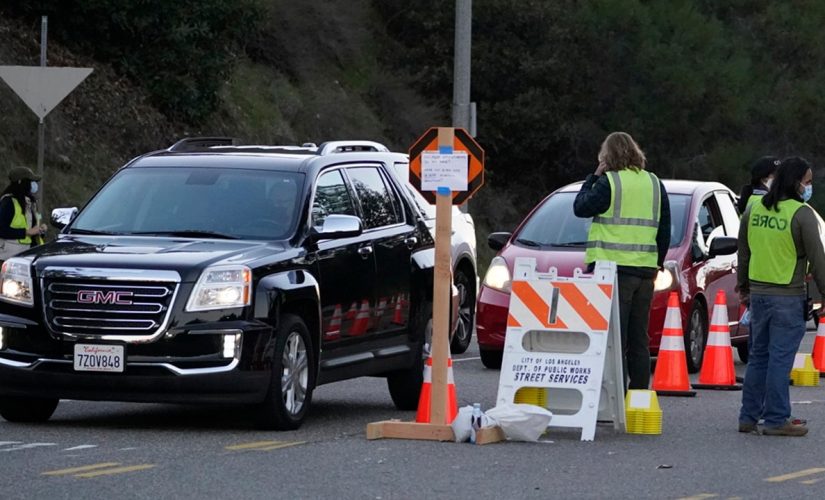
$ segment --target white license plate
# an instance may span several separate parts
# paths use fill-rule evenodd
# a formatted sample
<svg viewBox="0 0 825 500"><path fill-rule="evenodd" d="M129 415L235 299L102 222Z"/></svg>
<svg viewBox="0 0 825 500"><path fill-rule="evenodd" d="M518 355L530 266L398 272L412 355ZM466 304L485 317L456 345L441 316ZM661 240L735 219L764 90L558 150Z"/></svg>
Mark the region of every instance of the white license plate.
<svg viewBox="0 0 825 500"><path fill-rule="evenodd" d="M74 371L80 371L103 372L123 372L125 363L124 351L124 347L120 345L82 344L75 344L74 349Z"/></svg>

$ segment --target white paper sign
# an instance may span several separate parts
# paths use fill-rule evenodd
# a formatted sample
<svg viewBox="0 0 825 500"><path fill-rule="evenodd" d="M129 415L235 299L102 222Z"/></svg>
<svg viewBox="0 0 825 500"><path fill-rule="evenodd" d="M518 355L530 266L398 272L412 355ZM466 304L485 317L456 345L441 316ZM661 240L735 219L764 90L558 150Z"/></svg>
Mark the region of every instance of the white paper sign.
<svg viewBox="0 0 825 500"><path fill-rule="evenodd" d="M638 391L630 391L630 397L629 406L633 408L650 408L651 404L651 395L650 391L644 391L646 390Z"/></svg>
<svg viewBox="0 0 825 500"><path fill-rule="evenodd" d="M421 191L436 191L440 187L448 187L452 191L467 191L468 172L469 164L467 152L457 152L450 154L443 154L432 152L424 152L421 156Z"/></svg>

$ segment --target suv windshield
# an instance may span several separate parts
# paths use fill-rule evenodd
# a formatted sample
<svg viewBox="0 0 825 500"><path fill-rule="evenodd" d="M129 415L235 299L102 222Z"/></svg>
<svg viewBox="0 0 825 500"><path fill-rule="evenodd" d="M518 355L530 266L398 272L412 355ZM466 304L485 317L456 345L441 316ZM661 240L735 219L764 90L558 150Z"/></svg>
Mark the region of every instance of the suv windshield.
<svg viewBox="0 0 825 500"><path fill-rule="evenodd" d="M304 180L303 174L283 171L206 168L173 167L169 168L128 168L121 171L98 192L70 226L68 233L146 234L270 240L286 238L293 233L298 218L300 193Z"/></svg>
<svg viewBox="0 0 825 500"><path fill-rule="evenodd" d="M576 217L573 212L573 205L577 192L562 192L549 197L544 204L540 206L525 224L515 239L518 245L532 247L584 247L588 239L588 235L592 219ZM670 247L678 246L683 238L687 210L689 206L690 197L686 195L679 195L669 194L668 199L670 203L671 215L671 232Z"/></svg>

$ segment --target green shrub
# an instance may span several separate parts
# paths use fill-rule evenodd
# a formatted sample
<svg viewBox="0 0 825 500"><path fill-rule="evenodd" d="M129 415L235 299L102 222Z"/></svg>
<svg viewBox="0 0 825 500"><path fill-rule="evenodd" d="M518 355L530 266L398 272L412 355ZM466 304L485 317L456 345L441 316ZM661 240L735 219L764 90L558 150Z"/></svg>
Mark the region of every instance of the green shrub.
<svg viewBox="0 0 825 500"><path fill-rule="evenodd" d="M16 14L28 18L49 15L49 36L72 48L94 55L96 59L111 63L122 73L142 83L149 91L158 108L171 117L197 123L215 109L221 84L229 73L233 60L247 38L255 35L263 9L261 0L207 0L191 1L157 0L126 1L106 0L9 0L6 5Z"/></svg>

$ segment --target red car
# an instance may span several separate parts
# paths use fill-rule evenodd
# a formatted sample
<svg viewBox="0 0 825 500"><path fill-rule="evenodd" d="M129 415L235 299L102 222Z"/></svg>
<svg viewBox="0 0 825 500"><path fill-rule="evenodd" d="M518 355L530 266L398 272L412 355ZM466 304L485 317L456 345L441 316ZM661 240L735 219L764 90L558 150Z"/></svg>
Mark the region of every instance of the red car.
<svg viewBox="0 0 825 500"><path fill-rule="evenodd" d="M663 180L671 207L671 241L664 268L657 276L649 323L650 351L655 356L658 352L669 293L676 290L679 295L688 369L692 374L700 369L713 305L718 290L725 290L732 344L736 347L741 360L746 362L748 353L748 329L737 322L742 311L736 291L736 247L739 219L733 192L720 183L673 180ZM549 195L533 209L513 233L492 233L488 239L488 245L499 253L491 262L480 290L477 305L477 335L482 363L489 368L501 368L510 295L510 279L516 257L531 257L536 259L539 272L546 272L551 266L557 268L560 276L572 276L575 268L585 268L584 255L591 219L578 218L573 213L573 203L582 183L576 183L561 188Z"/></svg>

